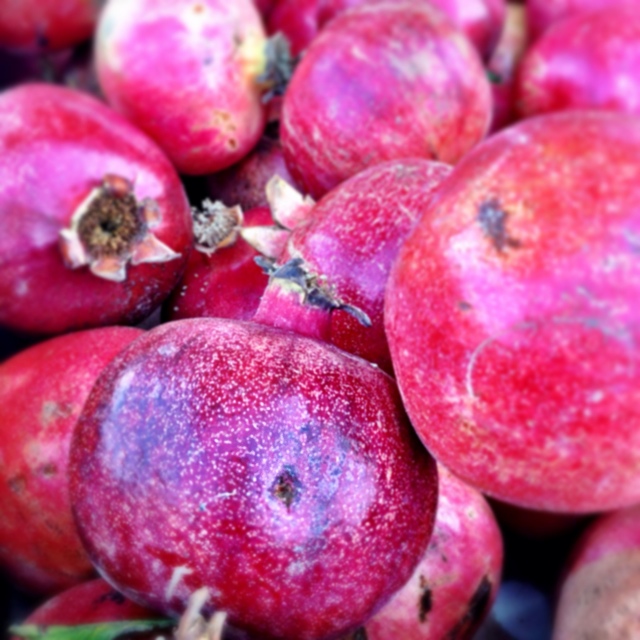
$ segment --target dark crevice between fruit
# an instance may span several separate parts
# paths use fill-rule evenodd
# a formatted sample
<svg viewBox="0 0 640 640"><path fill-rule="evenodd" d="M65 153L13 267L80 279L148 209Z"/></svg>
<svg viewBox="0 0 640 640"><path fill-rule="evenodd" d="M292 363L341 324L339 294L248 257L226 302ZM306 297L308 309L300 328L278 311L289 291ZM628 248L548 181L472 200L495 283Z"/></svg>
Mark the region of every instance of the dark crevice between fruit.
<svg viewBox="0 0 640 640"><path fill-rule="evenodd" d="M266 103L275 97L284 95L286 88L301 57L291 55L291 47L287 38L281 33L277 33L268 39L265 46L265 69L257 78L257 83L263 91L262 102Z"/></svg>
<svg viewBox="0 0 640 640"><path fill-rule="evenodd" d="M484 576L473 595L468 604L466 613L446 636L446 640L457 640L468 637L470 629L475 628L480 621L484 618L490 600L492 589L492 584L488 577Z"/></svg>
<svg viewBox="0 0 640 640"><path fill-rule="evenodd" d="M276 478L271 488L272 495L286 506L287 510L298 500L301 490L301 484L294 470L289 467L286 467Z"/></svg>
<svg viewBox="0 0 640 640"><path fill-rule="evenodd" d="M277 265L275 261L263 256L258 256L253 259L271 278L284 280L297 286L304 292L306 304L320 308L326 311L341 310L347 312L359 321L363 326L370 327L371 321L368 315L359 308L339 300L327 285L323 284L318 276L310 272L302 258L293 258L282 265Z"/></svg>
<svg viewBox="0 0 640 640"><path fill-rule="evenodd" d="M506 224L509 213L503 209L498 199L493 198L480 204L477 219L485 235L492 241L493 245L498 252L503 252L505 248L518 248L522 245L520 241L510 236L507 231Z"/></svg>
<svg viewBox="0 0 640 640"><path fill-rule="evenodd" d="M145 232L145 225L139 213L139 208L135 197L132 193L122 194L113 193L103 187L97 197L90 202L86 211L79 222L77 232L82 243L89 255L95 258L106 256L119 256L129 251L132 244L138 240Z"/></svg>
<svg viewBox="0 0 640 640"><path fill-rule="evenodd" d="M418 604L419 619L420 623L425 623L428 614L431 610L433 605L432 596L432 591L428 587L428 583L424 576L420 575L419 584L421 591Z"/></svg>

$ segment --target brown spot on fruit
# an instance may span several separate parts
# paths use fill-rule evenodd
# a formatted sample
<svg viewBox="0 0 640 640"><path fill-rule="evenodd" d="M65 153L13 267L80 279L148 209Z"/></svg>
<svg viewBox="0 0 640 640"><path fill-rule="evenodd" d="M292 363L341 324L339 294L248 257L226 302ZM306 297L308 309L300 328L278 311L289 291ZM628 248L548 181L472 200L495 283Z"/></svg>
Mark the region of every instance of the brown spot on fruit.
<svg viewBox="0 0 640 640"><path fill-rule="evenodd" d="M54 463L50 462L42 465L37 468L37 473L41 475L46 477L50 477L56 475L58 471L58 466Z"/></svg>
<svg viewBox="0 0 640 640"><path fill-rule="evenodd" d="M505 248L517 248L521 246L520 241L509 236L506 226L509 213L502 208L499 200L492 198L481 203L478 209L478 214L477 219L481 227L483 232L492 242L497 251L503 252Z"/></svg>
<svg viewBox="0 0 640 640"><path fill-rule="evenodd" d="M470 600L467 606L466 612L446 636L446 640L458 640L469 637L469 631L475 628L483 618L486 612L489 603L492 590L492 584L488 577L484 576Z"/></svg>
<svg viewBox="0 0 640 640"><path fill-rule="evenodd" d="M427 579L422 575L420 575L419 582L421 593L419 598L418 609L419 613L418 617L420 622L425 623L427 615L431 610L433 605L432 598L432 591L428 587Z"/></svg>
<svg viewBox="0 0 640 640"><path fill-rule="evenodd" d="M295 473L292 469L287 467L276 478L271 488L271 494L285 505L288 511L291 506L299 497L301 486L300 482Z"/></svg>

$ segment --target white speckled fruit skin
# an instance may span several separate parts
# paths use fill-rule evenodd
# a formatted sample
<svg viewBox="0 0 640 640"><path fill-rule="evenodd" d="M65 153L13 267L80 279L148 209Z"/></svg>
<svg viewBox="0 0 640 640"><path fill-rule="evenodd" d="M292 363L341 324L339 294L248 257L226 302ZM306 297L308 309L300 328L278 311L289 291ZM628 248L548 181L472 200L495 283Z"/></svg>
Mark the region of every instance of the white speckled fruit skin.
<svg viewBox="0 0 640 640"><path fill-rule="evenodd" d="M431 535L436 503L437 483L435 465L410 428L392 379L369 363L317 341L261 325L218 319L191 319L161 325L138 340L104 372L87 403L71 449L72 500L81 535L101 573L128 596L166 612L181 612L190 593L204 585L212 591L211 606L228 612L230 622L264 638L307 640L338 637L360 625L408 579ZM284 475L289 478L289 503L274 489Z"/></svg>

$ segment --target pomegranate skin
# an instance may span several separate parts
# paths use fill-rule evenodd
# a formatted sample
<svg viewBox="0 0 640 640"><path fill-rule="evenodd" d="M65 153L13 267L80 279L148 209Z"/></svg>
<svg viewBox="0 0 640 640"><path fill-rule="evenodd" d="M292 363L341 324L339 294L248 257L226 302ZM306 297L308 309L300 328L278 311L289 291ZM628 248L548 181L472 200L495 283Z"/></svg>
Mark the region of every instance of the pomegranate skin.
<svg viewBox="0 0 640 640"><path fill-rule="evenodd" d="M570 17L590 12L626 6L632 8L638 5L634 0L528 0L525 4L530 37L532 43L545 32L552 25Z"/></svg>
<svg viewBox="0 0 640 640"><path fill-rule="evenodd" d="M26 84L3 93L0 98L0 215L3 231L0 235L0 324L21 332L44 335L108 324L133 324L143 319L165 298L177 282L186 264L192 241L190 209L180 180L172 166L155 144L121 117L93 97L65 88L42 84ZM75 210L108 173L131 181L136 198L150 198L156 203L159 220L152 233L180 256L166 262L128 265L124 282L114 282L96 276L85 267L71 269L66 266L60 248L60 231L68 228Z"/></svg>
<svg viewBox="0 0 640 640"><path fill-rule="evenodd" d="M553 640L570 640L574 638L592 637L604 640L615 640L619 638L636 638L640 633L639 606L638 595L640 588L640 504L599 517L583 534L573 550L561 582L554 623Z"/></svg>
<svg viewBox="0 0 640 640"><path fill-rule="evenodd" d="M132 4L129 0L109 0L101 16L96 35L96 67L100 85L109 103L157 142L182 174L202 175L223 169L240 160L256 145L264 129L266 116L257 77L264 69L266 40L259 12L251 0L200 0L142 0Z"/></svg>
<svg viewBox="0 0 640 640"><path fill-rule="evenodd" d="M640 387L638 383L640 264L636 258L640 244L640 119L620 113L569 111L528 119L486 140L457 166L403 247L390 277L385 304L385 324L396 375L409 416L423 441L436 458L468 483L502 500L531 509L578 513L611 509L640 501Z"/></svg>
<svg viewBox="0 0 640 640"><path fill-rule="evenodd" d="M3 0L0 4L0 47L23 52L34 53L46 50L50 51L68 48L88 39L92 36L101 4L100 0L17 0Z"/></svg>
<svg viewBox="0 0 640 640"><path fill-rule="evenodd" d="M303 640L338 638L356 627L408 579L431 535L437 492L436 465L412 433L392 380L371 365L321 342L261 325L218 319L194 319L163 324L141 337L104 372L90 396L72 445L70 468L72 502L82 538L99 570L127 596L167 613L181 613L189 594L205 585L212 591L211 605L228 613L230 622L263 639L288 638Z"/></svg>
<svg viewBox="0 0 640 640"><path fill-rule="evenodd" d="M60 336L26 349L0 365L0 503L3 509L0 524L0 564L24 590L36 593L54 593L80 582L93 575L93 568L79 540L73 520L68 496L67 461L72 433L84 402L99 373L113 357L143 332L139 329L124 327L109 327ZM65 372L62 376L51 375L52 371Z"/></svg>
<svg viewBox="0 0 640 640"><path fill-rule="evenodd" d="M391 159L417 157L454 163L486 134L491 119L491 91L478 55L468 40L438 10L402 2L359 6L343 13L330 23L307 50L295 72L284 98L281 125L281 140L287 165L296 182L317 198L366 167Z"/></svg>
<svg viewBox="0 0 640 640"><path fill-rule="evenodd" d="M259 253L239 236L233 245L217 249L213 254L209 255L197 250L192 251L186 270L180 282L163 305L163 320L169 320L202 317L220 317L239 320L249 320L253 318L268 281L264 271L254 262ZM243 226L248 227L255 225L273 225L270 209L264 207L248 210L244 215Z"/></svg>
<svg viewBox="0 0 640 640"><path fill-rule="evenodd" d="M393 597L365 626L367 640L441 640L448 637L463 640L471 638L490 609L499 588L504 554L501 532L489 504L480 493L454 476L442 467L438 467L439 497L433 534L428 547L410 579Z"/></svg>
<svg viewBox="0 0 640 640"><path fill-rule="evenodd" d="M364 311L371 321L371 327L363 327L359 320L346 313L332 313L331 318L330 341L340 348L377 364L388 373L394 373L384 330L383 314L385 285L392 265L403 241L428 205L442 182L451 173L451 166L421 158L385 162L360 172L331 191L318 202L311 212L307 222L295 227L288 243L285 257L301 256L313 272L319 274L333 287L338 298Z"/></svg>
<svg viewBox="0 0 640 640"><path fill-rule="evenodd" d="M366 4L371 5L385 0L281 0L269 15L267 25L269 33L282 32L287 36L294 54L302 53L327 23L348 8ZM505 4L503 0L422 0L416 4L427 4L441 10L473 43L483 57L489 56L498 41L505 15Z"/></svg>
<svg viewBox="0 0 640 640"><path fill-rule="evenodd" d="M519 69L516 102L523 117L564 109L585 108L598 108L640 113L640 20L636 6L612 8L567 18L548 29L528 51Z"/></svg>

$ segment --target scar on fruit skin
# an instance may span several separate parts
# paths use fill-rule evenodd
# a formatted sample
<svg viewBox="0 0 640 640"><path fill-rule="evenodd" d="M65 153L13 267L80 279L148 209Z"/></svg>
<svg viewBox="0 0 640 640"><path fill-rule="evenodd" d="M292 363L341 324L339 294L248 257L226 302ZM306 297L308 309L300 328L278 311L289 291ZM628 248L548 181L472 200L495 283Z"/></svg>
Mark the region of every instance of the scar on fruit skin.
<svg viewBox="0 0 640 640"><path fill-rule="evenodd" d="M507 248L518 248L522 246L522 243L509 235L506 226L507 219L510 214L502 208L500 201L496 198L492 198L484 201L479 205L477 219L485 236L491 240L496 250L501 253Z"/></svg>
<svg viewBox="0 0 640 640"><path fill-rule="evenodd" d="M426 579L423 575L420 575L419 584L421 591L419 599L418 608L419 613L418 617L420 622L423 623L426 621L427 615L431 610L433 605L432 598L432 591L428 587L428 583Z"/></svg>
<svg viewBox="0 0 640 640"><path fill-rule="evenodd" d="M490 600L492 589L492 584L488 577L484 576L470 600L464 615L445 637L445 640L456 640L467 637L469 628L473 626L483 618Z"/></svg>

